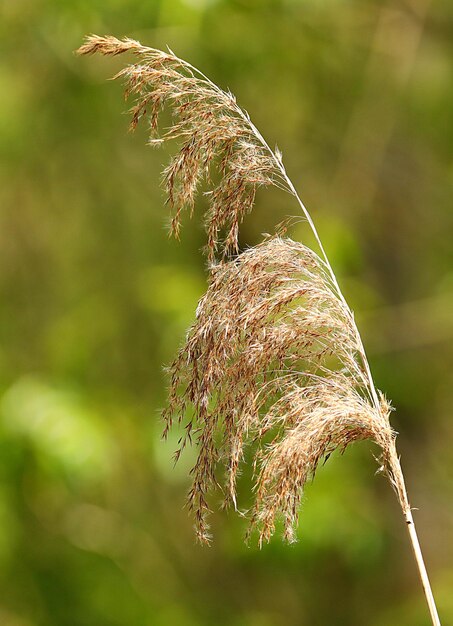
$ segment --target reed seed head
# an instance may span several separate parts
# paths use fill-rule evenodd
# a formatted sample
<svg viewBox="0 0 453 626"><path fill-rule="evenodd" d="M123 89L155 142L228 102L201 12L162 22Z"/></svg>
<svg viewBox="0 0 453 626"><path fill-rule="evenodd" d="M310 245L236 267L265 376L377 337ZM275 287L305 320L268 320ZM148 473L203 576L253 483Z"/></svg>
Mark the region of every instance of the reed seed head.
<svg viewBox="0 0 453 626"><path fill-rule="evenodd" d="M172 53L144 47L134 40L91 35L77 51L82 55L98 53L105 55L117 55L129 51L138 56L138 61L125 67L115 77L125 80L125 96L134 98L134 104L130 110L131 116L130 129L134 130L142 119L147 120L150 133L149 144L157 146L166 141L178 140L179 149L163 172L164 183L172 211L171 230L177 238L180 232L182 212L185 208L193 215L195 199L202 183L207 186L208 209L205 216L207 236L207 254L211 262L218 253L225 257L238 251L238 230L243 217L253 208L257 187L271 184L282 185L281 175L272 156L259 142L252 129L248 116L237 104L232 93L223 91L189 64ZM169 106L173 114L169 129L157 136L159 115L164 106Z"/></svg>
<svg viewBox="0 0 453 626"><path fill-rule="evenodd" d="M179 454L189 440L196 436L199 454L193 473L189 502L195 511L197 532L202 541L208 539L208 491L220 482L217 469L220 464L226 471L222 486L226 502L236 503L236 479L246 444L251 444L256 475L255 503L251 512L251 524L258 529L261 543L272 535L277 517L283 517L286 539L293 540L303 488L314 474L321 459L326 458L337 448L343 451L352 441L371 439L381 447L385 466L395 437L389 423L389 406L383 397L375 407L361 358L360 344L353 318L336 293L323 261L310 249L289 239L275 237L240 254L237 258L213 267L209 287L198 306L195 323L189 331L185 344L171 368L170 404L165 413L168 431L174 420L184 421L188 402L193 406L193 418L187 423Z"/></svg>
<svg viewBox="0 0 453 626"><path fill-rule="evenodd" d="M198 70L172 53L142 46L138 41L91 35L77 52L83 54L117 55L130 51L138 58L115 76L125 80L127 97L133 97L131 129L143 119L148 121L152 146L175 138L179 147L163 174L172 214L172 232L179 236L182 210L193 212L196 197L202 183L208 187L209 207L206 214L207 252L210 263L208 290L199 302L195 321L171 369L170 401L165 414L165 435L175 421L184 422L189 404L194 415L186 424L177 459L188 442L196 440L199 455L193 469L189 503L195 514L197 534L202 541L209 541L208 496L210 489L219 485L227 502L236 505L236 479L248 445L255 471L255 500L250 513L251 527L259 531L260 542L268 540L274 532L277 518L283 518L285 538L293 540L303 489L321 462L337 449L343 451L352 441L372 439L382 450L382 468L386 470L404 511L410 511L395 445L395 435L389 423L390 405L376 390L354 316L343 297L312 220L287 175L279 152L271 150L244 110L238 106L232 94L221 90ZM238 230L243 217L252 209L258 186L275 185L296 197L318 242L323 257L303 245L276 235L239 255ZM170 127L158 137L159 115L164 106L170 107L173 116Z"/></svg>

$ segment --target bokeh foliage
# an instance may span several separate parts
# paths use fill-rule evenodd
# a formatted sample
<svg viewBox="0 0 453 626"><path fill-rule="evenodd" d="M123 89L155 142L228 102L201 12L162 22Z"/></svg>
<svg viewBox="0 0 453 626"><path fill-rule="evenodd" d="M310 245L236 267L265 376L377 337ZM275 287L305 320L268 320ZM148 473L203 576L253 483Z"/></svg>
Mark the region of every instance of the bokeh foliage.
<svg viewBox="0 0 453 626"><path fill-rule="evenodd" d="M168 45L236 94L271 143L279 142L289 172L313 214L363 332L376 380L398 407L394 419L407 480L440 611L446 624L453 620L452 509L453 299L453 150L453 4L447 0L353 0L317 2L313 0L67 0L2 0L0 7L0 292L0 623L5 626L148 626L413 625L426 623L426 611L396 500L383 479L376 477L371 445L363 443L325 465L306 494L298 544L287 548L276 539L261 551L243 544L244 521L227 512L214 516L215 543L209 550L195 545L188 512L182 508L192 456L189 451L174 470L171 457L176 441L160 442L159 408L164 405L166 380L162 367L177 350L205 285L200 218L185 226L181 244L168 239L163 194L158 185L159 169L169 156L144 146L144 130L128 136L120 85L106 82L123 60L79 59L71 54L86 33L129 35L157 48ZM289 196L263 190L242 231L242 246L254 243L288 214L298 216ZM310 244L305 223L296 220L290 235Z"/></svg>

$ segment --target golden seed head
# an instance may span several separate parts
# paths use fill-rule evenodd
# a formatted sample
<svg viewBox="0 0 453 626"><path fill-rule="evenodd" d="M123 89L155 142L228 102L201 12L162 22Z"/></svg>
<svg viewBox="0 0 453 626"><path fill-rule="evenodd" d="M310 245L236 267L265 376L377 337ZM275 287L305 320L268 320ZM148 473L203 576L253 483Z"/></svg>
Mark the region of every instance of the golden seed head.
<svg viewBox="0 0 453 626"><path fill-rule="evenodd" d="M198 304L195 323L189 331L185 343L171 367L170 402L164 414L166 422L165 435L175 420L184 421L187 405L193 406L193 418L188 421L176 460L187 443L195 436L199 454L193 470L189 502L194 511L197 533L201 541L209 541L207 492L219 484L218 466L225 468L224 486L225 501L236 503L236 480L247 443L251 445L256 478L255 501L251 511L251 527L259 530L260 542L270 539L278 516L283 517L286 539L293 540L303 489L321 461L337 449L344 450L351 442L369 438L381 447L383 463L404 510L410 510L389 421L390 404L376 393L354 316L343 298L331 266L307 247L277 235L238 255L238 228L244 216L252 209L258 186L275 185L298 197L286 174L279 151L272 151L231 94L223 91L190 64L169 53L143 46L137 41L91 35L77 52L83 54L117 55L131 50L138 60L116 74L126 82L126 97L133 97L131 129L143 119L148 120L151 146L175 139L179 148L162 174L172 212L172 233L179 237L182 210L188 209L191 214L201 185L207 188L208 207L205 218L210 276L209 288ZM170 127L158 138L158 116L165 105L170 107L173 115ZM301 203L310 225L311 219Z"/></svg>

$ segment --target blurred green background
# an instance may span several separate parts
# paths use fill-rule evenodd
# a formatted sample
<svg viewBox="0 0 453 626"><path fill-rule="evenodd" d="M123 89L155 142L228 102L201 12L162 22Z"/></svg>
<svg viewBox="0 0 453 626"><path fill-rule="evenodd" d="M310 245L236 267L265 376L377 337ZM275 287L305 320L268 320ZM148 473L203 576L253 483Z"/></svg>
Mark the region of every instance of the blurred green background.
<svg viewBox="0 0 453 626"><path fill-rule="evenodd" d="M159 171L169 155L145 147L145 129L128 136L121 85L107 82L126 59L77 58L72 54L86 33L129 35L155 47L169 46L233 92L271 143L279 142L290 174L313 215L351 305L355 309L378 386L388 394L397 409L393 416L412 504L443 623L453 623L453 418L453 2L444 0L0 0L0 394L0 625L5 626L279 626L320 625L421 626L429 622L397 500L383 477L376 477L373 445L365 442L330 460L305 493L298 544L287 547L277 537L261 551L243 544L246 521L228 512L213 516L214 545L206 549L195 544L190 517L183 506L194 451L189 451L174 470L171 457L177 441L161 442L159 409L165 404L166 379L162 366L172 360L205 287L201 214L185 225L181 244L169 239ZM254 243L287 215L299 215L291 197L263 190L241 233L242 246ZM297 223L290 235L308 242L306 225Z"/></svg>

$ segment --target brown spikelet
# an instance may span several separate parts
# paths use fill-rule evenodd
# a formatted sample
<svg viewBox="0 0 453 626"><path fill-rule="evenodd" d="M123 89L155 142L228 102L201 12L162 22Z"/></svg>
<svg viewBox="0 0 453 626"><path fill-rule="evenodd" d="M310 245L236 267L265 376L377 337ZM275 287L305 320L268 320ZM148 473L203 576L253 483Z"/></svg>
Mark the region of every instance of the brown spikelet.
<svg viewBox="0 0 453 626"><path fill-rule="evenodd" d="M125 79L125 94L134 98L130 128L135 129L141 119L147 119L150 131L149 143L154 146L173 139L179 140L179 149L164 171L164 182L173 212L171 225L173 234L179 236L182 211L187 208L192 215L196 195L202 182L208 186L209 207L205 216L208 258L213 260L217 252L223 257L238 251L238 228L243 218L253 207L256 190L261 185L282 185L281 175L272 156L259 141L253 131L247 115L237 104L233 95L220 89L189 64L171 53L144 47L134 40L90 35L78 50L79 54L117 55L131 50L138 57L138 61L126 67L114 77ZM157 134L159 113L165 105L170 105L173 116L172 125L159 138ZM210 174L215 171L220 182L214 183Z"/></svg>
<svg viewBox="0 0 453 626"><path fill-rule="evenodd" d="M127 38L120 40L112 36L105 36L91 35L86 37L85 42L77 51L77 54L82 55L88 55L98 53L105 55L115 56L131 50L137 52L144 49L143 48L140 43L134 40Z"/></svg>

